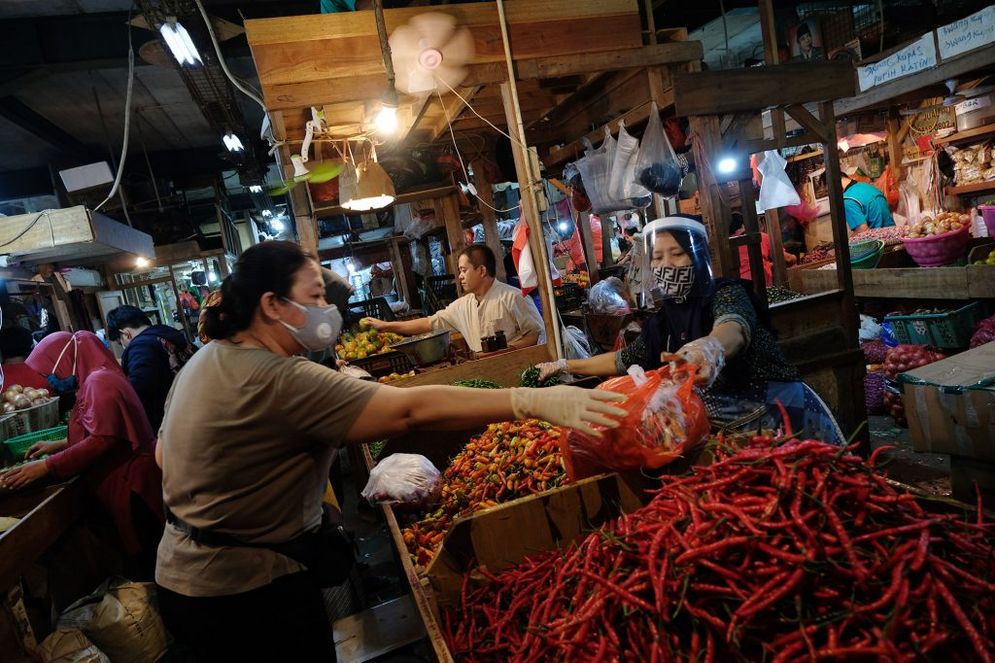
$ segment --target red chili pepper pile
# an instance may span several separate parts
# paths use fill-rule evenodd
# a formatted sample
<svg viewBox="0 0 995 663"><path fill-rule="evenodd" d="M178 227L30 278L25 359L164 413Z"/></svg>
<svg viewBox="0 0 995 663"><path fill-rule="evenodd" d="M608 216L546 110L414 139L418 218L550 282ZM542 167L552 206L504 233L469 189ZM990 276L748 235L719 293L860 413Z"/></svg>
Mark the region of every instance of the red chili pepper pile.
<svg viewBox="0 0 995 663"><path fill-rule="evenodd" d="M992 660L995 626L995 528L977 517L927 511L912 495L895 491L873 467L847 451L815 441L791 441L778 448L753 446L720 458L713 466L696 468L693 475L668 481L647 506L596 531L569 549L536 555L494 576L481 569L488 582L474 590L468 573L460 607L444 614L447 640L455 656L466 661L615 660L634 661L774 661L858 658L894 661L922 659Z"/></svg>
<svg viewBox="0 0 995 663"><path fill-rule="evenodd" d="M530 419L520 421L491 424L483 434L471 440L443 473L443 485L438 508L403 531L403 538L416 566L425 566L431 561L451 524L456 518L518 498L560 486L565 480L563 461L557 444L562 430L544 421Z"/></svg>

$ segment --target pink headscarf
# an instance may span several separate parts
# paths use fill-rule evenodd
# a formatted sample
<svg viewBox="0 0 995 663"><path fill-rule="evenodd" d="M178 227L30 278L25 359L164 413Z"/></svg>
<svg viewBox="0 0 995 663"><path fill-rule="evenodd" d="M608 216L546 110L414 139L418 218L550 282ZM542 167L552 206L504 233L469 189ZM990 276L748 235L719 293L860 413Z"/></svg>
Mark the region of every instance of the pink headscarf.
<svg viewBox="0 0 995 663"><path fill-rule="evenodd" d="M31 352L24 362L43 377L53 373L59 378L63 379L75 374L80 387L92 373L101 368L115 370L123 375L123 371L114 356L93 332L83 331L72 333L61 331L46 335Z"/></svg>
<svg viewBox="0 0 995 663"><path fill-rule="evenodd" d="M74 413L87 434L114 437L127 440L134 451L141 453L152 453L155 437L140 400L113 355L93 332L82 331L74 333L56 332L45 337L34 349L25 361L32 369L45 376L54 373L60 380L75 374L79 385Z"/></svg>

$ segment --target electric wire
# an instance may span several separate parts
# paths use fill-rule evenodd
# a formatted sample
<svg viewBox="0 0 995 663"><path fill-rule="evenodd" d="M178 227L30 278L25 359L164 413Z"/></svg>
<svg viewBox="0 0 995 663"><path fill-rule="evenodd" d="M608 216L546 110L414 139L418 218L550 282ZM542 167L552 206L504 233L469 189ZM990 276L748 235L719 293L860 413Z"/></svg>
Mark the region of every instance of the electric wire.
<svg viewBox="0 0 995 663"><path fill-rule="evenodd" d="M127 25L128 35L128 82L126 90L124 126L122 146L116 175L110 191L105 199L92 209L98 211L117 193L122 178L127 156L129 142L132 100L135 72L134 51L132 41L132 28L130 21ZM127 217L127 211L125 206L125 214Z"/></svg>
<svg viewBox="0 0 995 663"><path fill-rule="evenodd" d="M207 29L208 34L211 40L218 59L219 64L225 74L234 86L238 90L258 104L262 109L264 113L269 113L261 97L259 92L240 82L231 72L222 54L220 44L218 41L209 17L205 9L201 0L194 0L199 10Z"/></svg>

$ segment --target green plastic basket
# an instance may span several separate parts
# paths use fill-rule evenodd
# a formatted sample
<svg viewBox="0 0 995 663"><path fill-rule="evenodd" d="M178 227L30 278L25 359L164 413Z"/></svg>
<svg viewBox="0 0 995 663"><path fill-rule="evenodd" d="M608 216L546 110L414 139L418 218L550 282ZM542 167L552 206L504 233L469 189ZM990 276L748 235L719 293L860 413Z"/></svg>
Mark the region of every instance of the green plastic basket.
<svg viewBox="0 0 995 663"><path fill-rule="evenodd" d="M851 265L852 269L871 269L876 268L884 252L884 242L880 240L870 240L859 244L850 245Z"/></svg>
<svg viewBox="0 0 995 663"><path fill-rule="evenodd" d="M67 434L67 426L59 426L13 437L3 442L11 454L17 459L22 459L27 451L37 442L41 441L58 440L66 438Z"/></svg>
<svg viewBox="0 0 995 663"><path fill-rule="evenodd" d="M926 344L941 348L967 348L975 326L982 315L980 302L973 302L961 308L944 313L885 316L885 321L891 323L893 334L900 343L920 345Z"/></svg>

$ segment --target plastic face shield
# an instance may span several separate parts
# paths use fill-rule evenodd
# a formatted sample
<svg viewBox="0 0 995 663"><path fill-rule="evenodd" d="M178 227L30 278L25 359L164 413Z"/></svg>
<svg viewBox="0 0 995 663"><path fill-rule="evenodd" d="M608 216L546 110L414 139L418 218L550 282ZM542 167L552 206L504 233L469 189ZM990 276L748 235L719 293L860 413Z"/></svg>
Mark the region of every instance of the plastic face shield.
<svg viewBox="0 0 995 663"><path fill-rule="evenodd" d="M711 284L713 277L706 230L703 224L692 219L681 217L667 217L649 222L642 231L644 247L644 273L651 275L651 293L655 302L661 303L665 300L674 300L680 302L707 291Z"/></svg>

